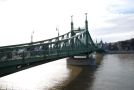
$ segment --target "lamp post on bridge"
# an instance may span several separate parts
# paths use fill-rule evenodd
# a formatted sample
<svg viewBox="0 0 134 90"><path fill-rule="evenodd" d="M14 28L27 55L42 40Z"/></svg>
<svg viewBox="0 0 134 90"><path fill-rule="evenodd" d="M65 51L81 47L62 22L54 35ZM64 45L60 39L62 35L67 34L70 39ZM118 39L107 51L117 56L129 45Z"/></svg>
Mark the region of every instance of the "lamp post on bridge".
<svg viewBox="0 0 134 90"><path fill-rule="evenodd" d="M59 40L59 30L56 26L56 30L58 33L58 42Z"/></svg>
<svg viewBox="0 0 134 90"><path fill-rule="evenodd" d="M32 44L33 40L34 29L31 34L31 42Z"/></svg>
<svg viewBox="0 0 134 90"><path fill-rule="evenodd" d="M58 32L57 44L57 56L59 56L59 49L58 51L59 47L59 28L56 27L56 31Z"/></svg>

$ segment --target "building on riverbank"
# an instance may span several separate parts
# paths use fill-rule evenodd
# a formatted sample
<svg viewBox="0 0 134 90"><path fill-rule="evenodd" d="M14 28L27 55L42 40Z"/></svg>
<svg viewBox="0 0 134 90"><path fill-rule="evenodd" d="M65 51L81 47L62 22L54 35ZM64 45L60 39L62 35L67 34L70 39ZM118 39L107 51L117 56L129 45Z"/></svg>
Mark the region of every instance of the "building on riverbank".
<svg viewBox="0 0 134 90"><path fill-rule="evenodd" d="M113 51L134 51L134 37L133 39L122 41L120 41L112 43L108 43L108 50Z"/></svg>

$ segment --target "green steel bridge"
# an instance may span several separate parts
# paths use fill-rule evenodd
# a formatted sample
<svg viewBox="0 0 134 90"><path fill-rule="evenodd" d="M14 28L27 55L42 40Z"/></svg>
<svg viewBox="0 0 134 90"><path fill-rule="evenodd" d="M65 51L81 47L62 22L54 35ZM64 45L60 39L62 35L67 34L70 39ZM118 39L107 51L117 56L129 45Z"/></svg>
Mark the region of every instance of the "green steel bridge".
<svg viewBox="0 0 134 90"><path fill-rule="evenodd" d="M45 63L60 59L62 58L71 57L78 55L88 55L93 52L94 52L98 49L95 45L92 39L88 30L88 25L87 16L86 14L85 27L86 28L82 28L74 29L73 25L72 16L71 19L71 31L63 35L61 35L57 37L46 40L39 41L35 42L21 44L15 45L6 46L0 47L0 76L5 74L15 72L13 71L12 71L11 67L13 67L13 69L18 69L23 66L30 65L41 62L41 63Z"/></svg>

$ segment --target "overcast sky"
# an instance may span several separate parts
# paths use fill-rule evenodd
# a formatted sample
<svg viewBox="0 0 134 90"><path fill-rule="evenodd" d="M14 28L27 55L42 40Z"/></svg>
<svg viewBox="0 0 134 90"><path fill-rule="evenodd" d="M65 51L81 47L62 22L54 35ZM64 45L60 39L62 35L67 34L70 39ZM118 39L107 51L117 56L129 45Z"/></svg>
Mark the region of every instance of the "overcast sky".
<svg viewBox="0 0 134 90"><path fill-rule="evenodd" d="M89 29L89 31L94 41L97 39L97 40L101 40L108 42L113 42L127 39L134 38L134 4L134 0L0 0L0 46L7 45L22 43L30 42L31 40L31 34L34 29L34 32L33 37L34 35L33 41L42 40L57 36L56 26L57 27L59 28L60 34L63 34L69 31L70 31L70 15L74 15L73 19L75 28L84 26L85 17L84 13L88 13Z"/></svg>

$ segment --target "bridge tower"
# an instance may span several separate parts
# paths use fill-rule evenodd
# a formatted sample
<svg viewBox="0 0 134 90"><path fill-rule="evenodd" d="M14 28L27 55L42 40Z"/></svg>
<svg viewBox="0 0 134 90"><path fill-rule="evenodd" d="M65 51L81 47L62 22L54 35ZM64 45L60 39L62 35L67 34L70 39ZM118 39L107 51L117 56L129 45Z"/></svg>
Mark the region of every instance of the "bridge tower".
<svg viewBox="0 0 134 90"><path fill-rule="evenodd" d="M87 13L85 13L86 17L85 22L85 29L88 30L88 22L87 17Z"/></svg>
<svg viewBox="0 0 134 90"><path fill-rule="evenodd" d="M71 17L71 37L75 35L74 29L73 18L73 14ZM71 47L73 50L74 44L74 40L72 38L71 43Z"/></svg>
<svg viewBox="0 0 134 90"><path fill-rule="evenodd" d="M75 30L74 29L73 22L73 14L71 17L71 31Z"/></svg>
<svg viewBox="0 0 134 90"><path fill-rule="evenodd" d="M73 14L71 17L71 36L74 36L75 34L74 29L73 18Z"/></svg>
<svg viewBox="0 0 134 90"><path fill-rule="evenodd" d="M88 49L88 22L87 17L87 13L85 13L85 23L86 35L86 45ZM86 56L88 59L89 55L89 54L87 54Z"/></svg>
<svg viewBox="0 0 134 90"><path fill-rule="evenodd" d="M88 49L88 34L87 36L88 32L88 22L87 17L87 13L85 13L86 18L85 19L85 23L86 35L86 45Z"/></svg>
<svg viewBox="0 0 134 90"><path fill-rule="evenodd" d="M90 51L88 54L88 52L84 54L79 56L73 56L67 59L67 63L71 65L96 65L96 63L95 58L91 55ZM90 42L92 45L93 42L91 36L89 34L88 30L88 26L87 13L85 13L85 26L84 30L86 30L85 36L86 40L85 41L86 47L88 50L89 47ZM79 30L74 30L73 21L73 16L71 16L71 37L75 35L75 31L76 32L80 30L83 30L79 28L77 29ZM75 44L73 40L71 42L71 46L73 49L74 44Z"/></svg>

